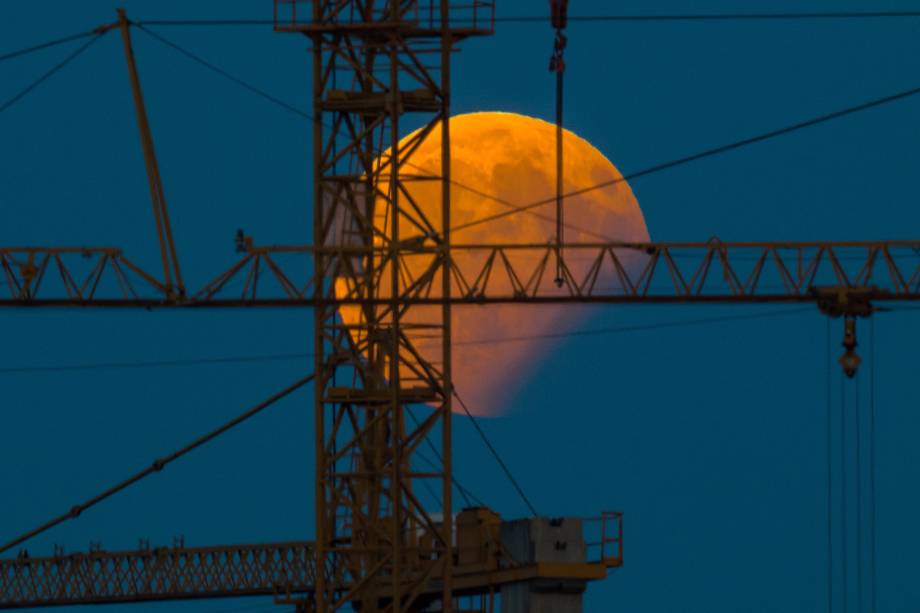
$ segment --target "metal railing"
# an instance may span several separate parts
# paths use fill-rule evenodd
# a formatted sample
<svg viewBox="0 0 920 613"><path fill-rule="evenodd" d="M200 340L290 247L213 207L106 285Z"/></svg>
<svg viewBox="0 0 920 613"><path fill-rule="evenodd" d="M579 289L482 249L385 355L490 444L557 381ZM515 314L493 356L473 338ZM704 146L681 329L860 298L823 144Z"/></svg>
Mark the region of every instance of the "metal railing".
<svg viewBox="0 0 920 613"><path fill-rule="evenodd" d="M587 542L587 547L590 553L597 549L597 555L595 559L589 552L589 562L602 564L609 568L622 566L624 557L623 538L623 513L618 511L604 511L599 517L585 518L584 523L593 523L597 525L596 540Z"/></svg>
<svg viewBox="0 0 920 613"><path fill-rule="evenodd" d="M494 32L495 18L495 0L466 0L461 2L452 2L448 5L450 29L471 34L490 34ZM318 25L313 22L313 3L320 0L274 0L274 30L283 31L302 30ZM412 0L400 2L400 22L411 24L420 29L434 31L440 29L442 13L440 0ZM366 25L369 21L358 11L355 1L344 3L326 3L335 11L323 17L323 25L333 25L344 26L361 24ZM372 22L388 23L392 21L391 8L388 2L374 12Z"/></svg>

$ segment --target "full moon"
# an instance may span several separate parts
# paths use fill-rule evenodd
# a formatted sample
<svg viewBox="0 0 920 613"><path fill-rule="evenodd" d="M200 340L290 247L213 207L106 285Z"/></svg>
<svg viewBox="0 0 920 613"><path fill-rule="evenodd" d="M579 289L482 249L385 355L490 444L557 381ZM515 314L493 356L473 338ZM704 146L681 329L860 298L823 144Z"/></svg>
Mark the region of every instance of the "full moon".
<svg viewBox="0 0 920 613"><path fill-rule="evenodd" d="M513 207L554 198L556 189L555 126L540 119L505 112L477 112L450 118L452 182L450 196L453 244L479 244L548 243L555 240L555 203L509 214ZM452 372L455 389L474 415L501 415L511 408L514 396L535 382L531 379L540 363L552 354L555 341L545 337L571 331L588 312L570 305L463 305L452 308ZM649 236L639 204L625 180L612 185L564 199L565 243L646 242ZM623 178L614 165L590 143L566 129L564 136L564 193ZM404 163L402 173L441 175L441 130L434 129ZM441 181L406 181L408 196L430 217L440 223ZM424 359L440 365L441 345L418 340L418 348ZM461 255L454 263L468 277L475 276L483 263L463 260ZM361 312L356 307L341 307L340 314L345 324L357 324ZM411 235L413 228L400 222L400 236ZM424 320L427 307L413 308L419 321ZM477 220L504 213L508 215L476 225ZM575 261L570 265L577 269L589 264ZM401 140L401 146L412 140L412 133ZM381 230L386 222L382 218L378 225Z"/></svg>

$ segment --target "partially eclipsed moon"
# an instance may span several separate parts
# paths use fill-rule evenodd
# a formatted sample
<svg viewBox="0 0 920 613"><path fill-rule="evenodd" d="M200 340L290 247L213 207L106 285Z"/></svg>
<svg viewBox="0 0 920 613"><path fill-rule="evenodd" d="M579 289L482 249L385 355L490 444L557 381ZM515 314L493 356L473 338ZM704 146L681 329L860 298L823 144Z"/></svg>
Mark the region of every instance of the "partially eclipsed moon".
<svg viewBox="0 0 920 613"><path fill-rule="evenodd" d="M520 206L554 197L556 183L555 126L538 119L510 113L484 112L451 117L451 225L455 228L510 209L507 203ZM514 395L530 383L535 366L552 351L552 340L527 338L569 332L585 312L572 306L497 305L463 306L452 309L452 371L455 388L475 415L497 415L509 410ZM640 207L626 181L565 199L566 243L613 241L645 242L650 239ZM548 243L555 238L555 204L546 205L452 232L452 244ZM617 169L589 142L566 130L564 134L564 192L569 192L623 177ZM404 163L402 173L441 175L441 132L436 127ZM440 232L441 181L407 181L407 193ZM459 256L454 262L464 276L474 278L484 263L478 256ZM441 344L418 338L417 347L424 358L440 367ZM406 323L436 320L439 309L433 306L410 309ZM357 324L361 316L358 307L342 307L339 312L346 325ZM418 234L419 229L406 220L398 227L402 238ZM421 273L430 260L414 262L405 263L410 273ZM573 260L570 264L577 279L590 262ZM380 215L376 226L384 232L387 221ZM345 280L336 282L340 294L347 290ZM402 368L401 377L412 377L411 368ZM546 271L547 284L552 283L553 270ZM400 141L401 148L413 138L411 134Z"/></svg>

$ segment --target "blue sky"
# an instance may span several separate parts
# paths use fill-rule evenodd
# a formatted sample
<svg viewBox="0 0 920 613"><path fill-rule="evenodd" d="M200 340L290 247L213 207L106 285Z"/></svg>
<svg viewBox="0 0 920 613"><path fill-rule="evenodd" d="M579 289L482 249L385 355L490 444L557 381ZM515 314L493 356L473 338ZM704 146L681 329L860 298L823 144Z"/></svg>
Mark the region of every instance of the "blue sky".
<svg viewBox="0 0 920 613"><path fill-rule="evenodd" d="M831 365L831 400L826 393L828 327L818 312L554 341L507 416L483 423L541 514L592 515L611 508L626 512L627 565L586 595L586 611L814 611L826 606L825 407L841 408L839 371ZM276 391L311 369L307 360L47 373L3 373L13 367L263 355L310 351L312 323L308 314L283 311L209 312L41 311L0 312L0 400L4 424L0 454L0 531L3 539L21 533ZM569 30L566 124L605 153L624 173L920 85L919 19L812 22L574 24ZM920 100L910 99L633 182L654 240L915 239L920 217L916 188ZM188 278L199 284L233 261L233 233L240 226L263 242L301 243L310 241L310 131L306 122L238 88L137 32L136 51L178 247ZM122 245L132 258L152 268L157 256L147 188L120 41L112 34L0 117L0 245ZM179 533L192 545L310 538L312 531L312 400L307 390L140 485L28 545L32 553L49 553L57 542L74 551L99 540L109 549L134 547L139 536L166 545ZM920 608L920 594L909 562L920 543L916 481L918 312L881 313L875 323L879 611L905 611ZM492 38L468 42L454 60L454 110L504 110L552 119L552 77L545 71L553 37L548 25L506 24ZM304 41L266 28L158 29L164 35L299 107L309 109L309 64ZM0 7L0 53L113 21L116 4L102 0L29 2L6 0ZM455 448L458 478L508 518L526 513L467 422L457 420ZM571 14L867 9L864 3L628 1L616 4L573 0ZM178 2L124 2L133 19L269 18L270 0ZM776 307L596 307L585 327L646 324L777 311ZM5 99L67 54L59 48L0 63L0 99ZM499 0L499 15L535 14L544 3ZM228 611L251 604L215 601L180 605L187 611ZM867 367L858 386L864 416L870 389ZM831 358L837 357L842 324L830 327ZM860 324L864 356L869 363L869 324ZM852 410L857 385L842 389ZM143 605L136 610L174 609L176 605ZM917 8L894 0L883 8Z"/></svg>

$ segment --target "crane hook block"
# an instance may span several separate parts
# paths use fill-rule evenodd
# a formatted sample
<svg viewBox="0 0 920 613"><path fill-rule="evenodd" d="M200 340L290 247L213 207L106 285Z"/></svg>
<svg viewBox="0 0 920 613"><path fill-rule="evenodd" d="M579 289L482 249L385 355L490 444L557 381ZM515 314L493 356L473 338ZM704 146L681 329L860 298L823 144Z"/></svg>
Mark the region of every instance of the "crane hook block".
<svg viewBox="0 0 920 613"><path fill-rule="evenodd" d="M844 354L840 357L839 362L848 378L854 377L861 362L861 359L855 351L857 345L855 325L855 319L846 317L845 321L843 346L845 350Z"/></svg>
<svg viewBox="0 0 920 613"><path fill-rule="evenodd" d="M567 26L567 14L568 0L550 0L551 22L553 28L558 30L563 29Z"/></svg>

